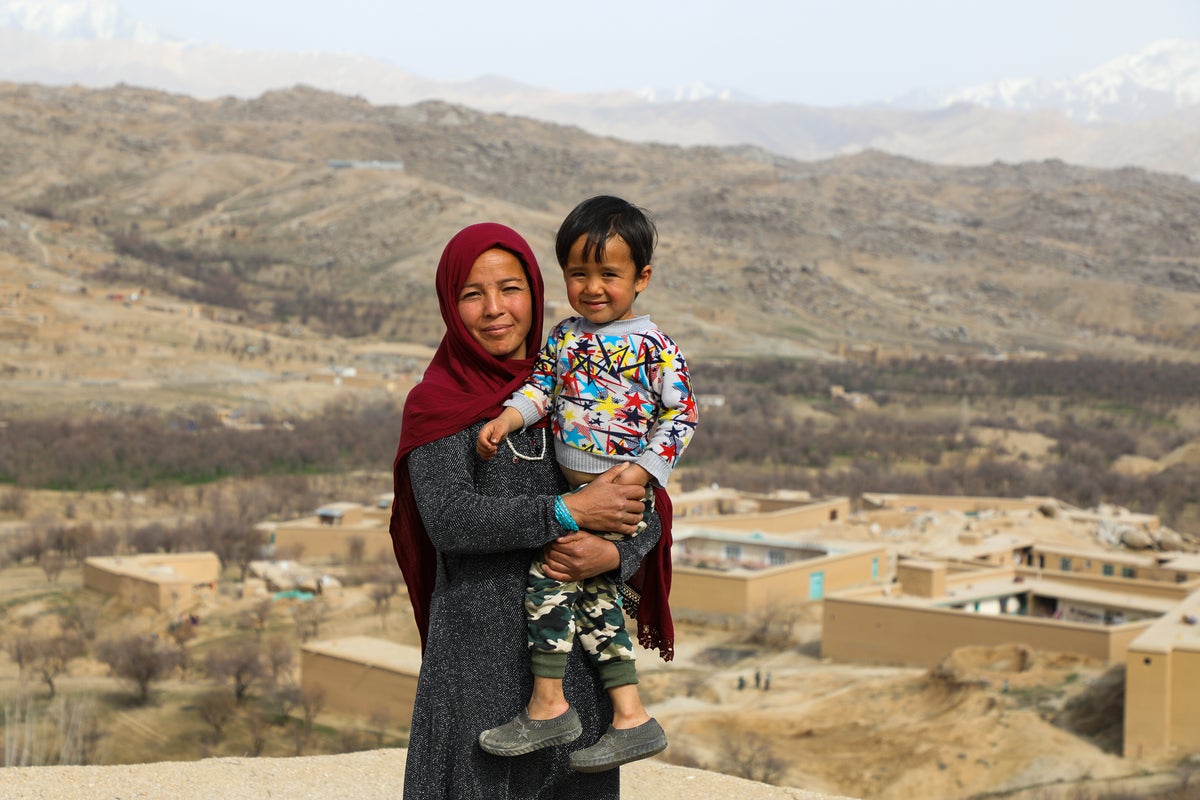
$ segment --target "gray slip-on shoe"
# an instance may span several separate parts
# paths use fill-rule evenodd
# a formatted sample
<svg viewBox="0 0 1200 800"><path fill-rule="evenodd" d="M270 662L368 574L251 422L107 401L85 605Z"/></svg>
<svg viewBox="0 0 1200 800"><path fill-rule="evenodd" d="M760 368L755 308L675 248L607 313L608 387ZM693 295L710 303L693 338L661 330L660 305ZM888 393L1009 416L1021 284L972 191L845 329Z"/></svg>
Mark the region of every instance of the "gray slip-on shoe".
<svg viewBox="0 0 1200 800"><path fill-rule="evenodd" d="M479 743L482 749L491 754L501 756L514 756L526 754L546 747L567 744L578 738L582 732L582 724L575 709L571 707L560 716L547 720L532 720L525 709L505 724L482 732L479 736Z"/></svg>
<svg viewBox="0 0 1200 800"><path fill-rule="evenodd" d="M667 748L666 734L654 718L632 729L614 729L611 724L595 745L570 753L570 767L576 771L588 773L606 771L630 762L656 755Z"/></svg>

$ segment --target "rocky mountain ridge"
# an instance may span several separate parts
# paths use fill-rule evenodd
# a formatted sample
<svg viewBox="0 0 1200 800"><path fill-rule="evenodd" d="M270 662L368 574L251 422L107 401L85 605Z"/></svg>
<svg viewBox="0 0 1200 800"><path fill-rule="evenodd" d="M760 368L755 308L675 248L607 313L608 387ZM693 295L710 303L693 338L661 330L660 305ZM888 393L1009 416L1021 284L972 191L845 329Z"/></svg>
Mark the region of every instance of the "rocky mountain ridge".
<svg viewBox="0 0 1200 800"><path fill-rule="evenodd" d="M492 75L461 82L436 81L399 69L383 60L358 55L249 51L169 40L122 16L114 4L98 0L48 5L9 0L7 18L0 4L0 80L105 87L121 84L146 86L208 99L230 96L249 99L267 91L301 85L362 97L379 104L409 104L432 99L489 112L527 116L634 141L717 146L753 145L794 158L815 160L873 149L947 165L1053 159L1108 169L1130 165L1200 178L1199 42L1182 40L1157 43L1074 76L1053 81L1013 78L991 84L939 91L914 91L900 98L857 107L829 107L760 101L728 89L699 86L577 94L548 90Z"/></svg>
<svg viewBox="0 0 1200 800"><path fill-rule="evenodd" d="M72 274L126 283L149 282L159 291L230 305L259 323L292 324L336 305L357 335L428 342L441 330L431 290L431 273L444 242L459 226L493 218L525 232L542 261L552 301L558 299L551 245L554 227L575 201L595 193L619 193L654 211L662 232L655 282L640 304L694 349L716 355L826 355L850 345L871 343L918 352L997 354L1023 350L1193 359L1200 346L1200 185L1181 177L1135 169L1095 170L1053 161L965 168L937 166L875 152L806 163L756 149L635 144L524 118L482 113L440 102L392 107L309 89L269 92L256 99L203 101L130 87L102 90L0 84L0 218L55 225L55 236L72 241ZM29 238L18 225L0 226L0 249L29 259Z"/></svg>

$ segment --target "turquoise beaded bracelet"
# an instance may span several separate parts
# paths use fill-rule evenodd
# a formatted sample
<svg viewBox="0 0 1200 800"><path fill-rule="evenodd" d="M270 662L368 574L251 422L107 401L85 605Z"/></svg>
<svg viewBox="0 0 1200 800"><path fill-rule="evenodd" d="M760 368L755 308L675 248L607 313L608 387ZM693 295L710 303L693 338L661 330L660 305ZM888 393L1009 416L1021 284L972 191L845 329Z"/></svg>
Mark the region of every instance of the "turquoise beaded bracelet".
<svg viewBox="0 0 1200 800"><path fill-rule="evenodd" d="M579 527L565 503L561 495L556 497L554 506L556 520L566 531L578 531Z"/></svg>

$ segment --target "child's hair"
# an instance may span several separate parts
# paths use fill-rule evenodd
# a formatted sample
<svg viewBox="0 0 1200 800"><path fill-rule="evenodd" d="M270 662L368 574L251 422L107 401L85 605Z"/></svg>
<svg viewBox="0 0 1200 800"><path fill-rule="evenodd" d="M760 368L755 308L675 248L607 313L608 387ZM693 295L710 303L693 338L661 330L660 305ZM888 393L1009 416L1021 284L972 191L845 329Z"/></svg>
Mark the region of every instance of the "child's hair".
<svg viewBox="0 0 1200 800"><path fill-rule="evenodd" d="M561 268L566 266L571 248L581 235L586 237L582 255L585 261L603 261L606 241L614 235L619 235L628 246L638 274L651 263L657 240L657 230L648 212L620 198L602 195L593 197L580 203L567 215L559 229L556 240L556 255Z"/></svg>

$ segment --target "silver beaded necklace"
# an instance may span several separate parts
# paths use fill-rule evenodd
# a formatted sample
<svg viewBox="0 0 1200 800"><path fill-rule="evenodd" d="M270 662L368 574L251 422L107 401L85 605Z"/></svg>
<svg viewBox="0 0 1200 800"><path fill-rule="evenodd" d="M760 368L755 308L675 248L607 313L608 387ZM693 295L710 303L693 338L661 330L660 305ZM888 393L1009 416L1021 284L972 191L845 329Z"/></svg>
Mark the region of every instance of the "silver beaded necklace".
<svg viewBox="0 0 1200 800"><path fill-rule="evenodd" d="M540 453L535 456L525 454L518 451L512 443L511 437L505 437L505 441L513 454L513 464L517 463L518 460L533 461L539 461L543 459L546 453L546 430L544 427L540 429L541 439L541 444Z"/></svg>

